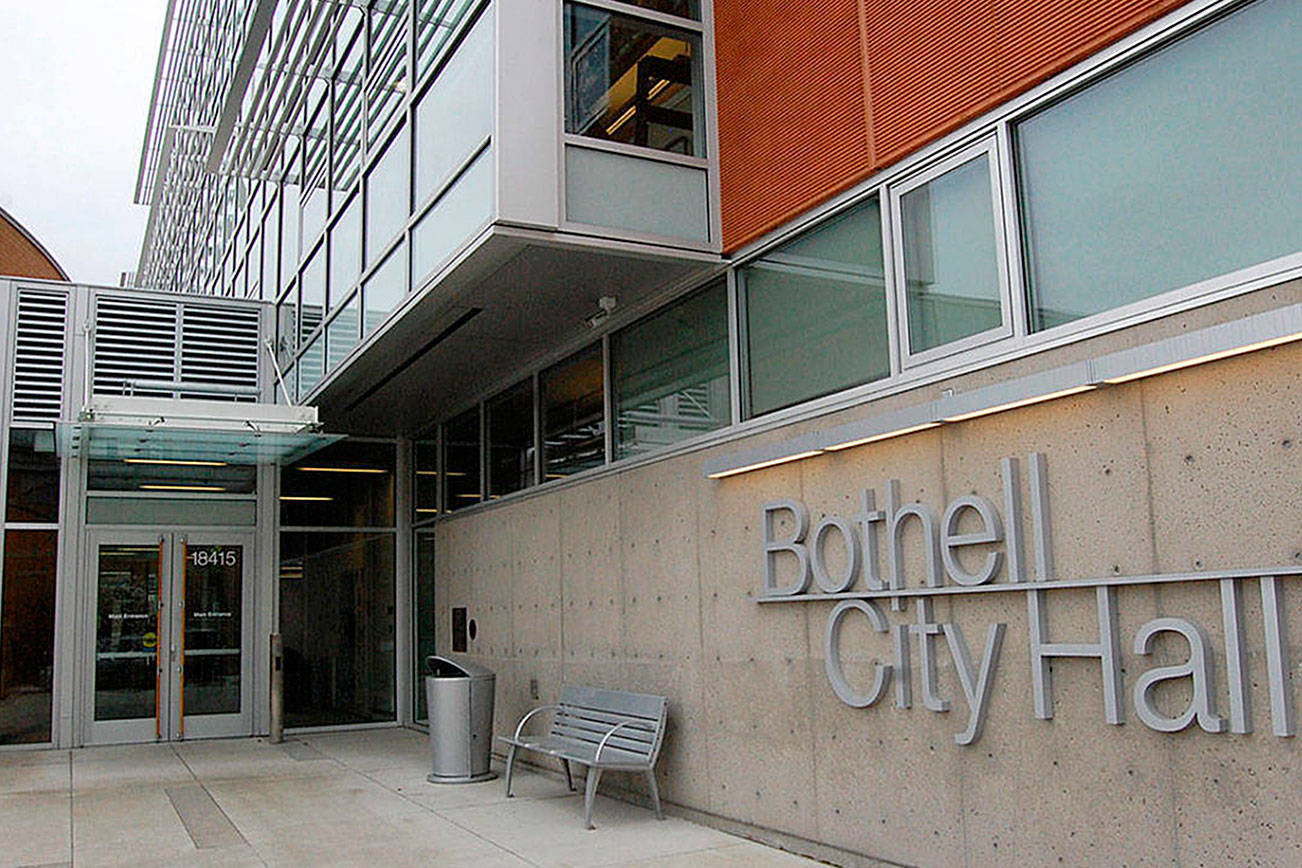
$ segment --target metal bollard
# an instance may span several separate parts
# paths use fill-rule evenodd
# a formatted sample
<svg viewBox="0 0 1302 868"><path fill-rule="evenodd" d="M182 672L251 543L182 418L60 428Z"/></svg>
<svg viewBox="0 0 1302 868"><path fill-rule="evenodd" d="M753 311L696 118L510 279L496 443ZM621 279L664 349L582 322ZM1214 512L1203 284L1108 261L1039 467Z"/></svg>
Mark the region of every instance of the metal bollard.
<svg viewBox="0 0 1302 868"><path fill-rule="evenodd" d="M283 707L283 648L281 635L273 632L270 636L270 702L269 725L269 742L278 744L284 741Z"/></svg>

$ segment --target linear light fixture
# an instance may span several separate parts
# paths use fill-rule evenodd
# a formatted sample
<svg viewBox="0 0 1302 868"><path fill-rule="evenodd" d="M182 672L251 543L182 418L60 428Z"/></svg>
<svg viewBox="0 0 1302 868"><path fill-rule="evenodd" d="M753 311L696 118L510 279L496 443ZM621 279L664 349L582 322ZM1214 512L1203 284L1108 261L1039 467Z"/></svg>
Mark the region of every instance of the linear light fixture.
<svg viewBox="0 0 1302 868"><path fill-rule="evenodd" d="M1118 384L1202 364L1296 341L1302 340L1302 332L1291 334L1246 345L1214 352L1204 355L1109 378L1104 381L1110 384Z"/></svg>
<svg viewBox="0 0 1302 868"><path fill-rule="evenodd" d="M301 471L312 472L348 473L367 474L385 474L389 472L387 469L381 468L356 467L303 466L294 469Z"/></svg>
<svg viewBox="0 0 1302 868"><path fill-rule="evenodd" d="M305 496L281 495L279 498L280 501L294 502L326 502L333 501L334 498L329 496Z"/></svg>
<svg viewBox="0 0 1302 868"><path fill-rule="evenodd" d="M942 422L936 421L919 423L915 425L861 438L839 443L825 447L826 451L837 451L897 437L940 426Z"/></svg>
<svg viewBox="0 0 1302 868"><path fill-rule="evenodd" d="M607 135L612 135L635 114L636 106L630 106L626 111L609 126L606 130Z"/></svg>
<svg viewBox="0 0 1302 868"><path fill-rule="evenodd" d="M977 418L988 415L1052 400L1092 390L1098 387L1094 384L1082 384L1046 394L1038 395L972 411L944 417L943 421L953 423Z"/></svg>
<svg viewBox="0 0 1302 868"><path fill-rule="evenodd" d="M823 450L809 450L793 454L710 474L709 478L718 479L799 460L822 454Z"/></svg>
<svg viewBox="0 0 1302 868"><path fill-rule="evenodd" d="M417 508L416 511L419 514L438 514L440 510L433 508Z"/></svg>
<svg viewBox="0 0 1302 868"><path fill-rule="evenodd" d="M220 461L197 460L161 459L139 458L124 458L122 462L133 464L202 467L223 467L228 466L228 462Z"/></svg>
<svg viewBox="0 0 1302 868"><path fill-rule="evenodd" d="M163 484L142 484L138 487L143 490L170 491L205 492L223 492L227 490L223 486L201 485Z"/></svg>

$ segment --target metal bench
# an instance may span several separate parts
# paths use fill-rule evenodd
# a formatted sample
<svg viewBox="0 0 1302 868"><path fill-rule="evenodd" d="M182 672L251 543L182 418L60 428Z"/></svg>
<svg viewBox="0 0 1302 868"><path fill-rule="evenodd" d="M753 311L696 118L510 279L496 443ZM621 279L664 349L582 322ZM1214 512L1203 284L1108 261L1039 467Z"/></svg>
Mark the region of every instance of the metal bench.
<svg viewBox="0 0 1302 868"><path fill-rule="evenodd" d="M506 794L512 796L512 769L518 750L523 749L555 757L563 762L568 788L574 790L571 762L587 767L584 818L587 828L594 828L591 818L593 800L603 771L641 772L645 775L657 818L664 819L653 769L661 746L666 721L667 701L666 697L581 686L564 685L559 703L536 708L523 715L512 737L499 737L509 748L505 769ZM547 710L555 711L547 735L532 736L523 734L526 723L537 714Z"/></svg>

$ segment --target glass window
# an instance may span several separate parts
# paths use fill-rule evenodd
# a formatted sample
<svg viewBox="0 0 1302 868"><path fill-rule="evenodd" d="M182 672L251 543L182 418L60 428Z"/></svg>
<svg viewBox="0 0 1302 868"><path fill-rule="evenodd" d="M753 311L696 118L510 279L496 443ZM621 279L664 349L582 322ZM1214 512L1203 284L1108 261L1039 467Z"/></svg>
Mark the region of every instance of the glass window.
<svg viewBox="0 0 1302 868"><path fill-rule="evenodd" d="M87 488L93 491L188 491L231 493L252 493L256 485L256 467L251 465L234 465L219 461L178 460L142 458L129 458L120 460L96 459L88 461Z"/></svg>
<svg viewBox="0 0 1302 868"><path fill-rule="evenodd" d="M438 489L437 444L433 441L417 441L414 445L414 468L415 472L414 489L414 519L418 521L432 518L438 514Z"/></svg>
<svg viewBox="0 0 1302 868"><path fill-rule="evenodd" d="M280 591L280 626L284 650L284 705L286 726L320 726L395 720L395 696L394 533L286 532L281 534Z"/></svg>
<svg viewBox="0 0 1302 868"><path fill-rule="evenodd" d="M320 324L324 315L326 296L326 280L325 245L321 243L311 255L304 269L300 285L300 312L299 316L300 336L300 343L304 343Z"/></svg>
<svg viewBox="0 0 1302 868"><path fill-rule="evenodd" d="M394 524L394 492L395 452L392 443L353 440L344 440L319 450L283 469L281 476L281 523L285 526L308 527L388 527Z"/></svg>
<svg viewBox="0 0 1302 868"><path fill-rule="evenodd" d="M446 190L414 227L411 234L411 271L414 285L444 264L457 249L471 238L493 215L493 158L491 148L482 151L457 179L456 183Z"/></svg>
<svg viewBox="0 0 1302 868"><path fill-rule="evenodd" d="M416 15L416 48L418 61L417 78L422 78L438 57L449 38L455 33L462 18L473 8L478 5L474 0L418 0Z"/></svg>
<svg viewBox="0 0 1302 868"><path fill-rule="evenodd" d="M286 366L290 364L297 349L297 315L298 311L292 290L285 300L277 306L277 361L283 372Z"/></svg>
<svg viewBox="0 0 1302 868"><path fill-rule="evenodd" d="M359 295L354 294L350 300L331 321L327 328L327 371L334 371L359 343L359 312L360 302Z"/></svg>
<svg viewBox="0 0 1302 868"><path fill-rule="evenodd" d="M442 468L444 484L444 504L446 510L451 511L479 502L482 498L480 464L480 414L477 406L457 416L443 426L443 440L444 444Z"/></svg>
<svg viewBox="0 0 1302 868"><path fill-rule="evenodd" d="M728 345L728 322L726 284L720 281L615 334L611 340L611 361L616 424L616 458L630 457L731 423Z"/></svg>
<svg viewBox="0 0 1302 868"><path fill-rule="evenodd" d="M357 280L361 269L361 198L354 197L344 213L331 230L330 247L330 266L329 307L334 309L346 298Z"/></svg>
<svg viewBox="0 0 1302 868"><path fill-rule="evenodd" d="M568 3L565 7L566 132L574 134L685 154L700 155L702 142L698 88L700 43L696 35L626 16Z"/></svg>
<svg viewBox="0 0 1302 868"><path fill-rule="evenodd" d="M692 19L699 19L700 13L698 0L622 0L633 5L664 13Z"/></svg>
<svg viewBox="0 0 1302 868"><path fill-rule="evenodd" d="M405 244L399 244L365 282L364 289L364 333L368 335L385 320L388 316L401 302L408 290L406 266L407 262Z"/></svg>
<svg viewBox="0 0 1302 868"><path fill-rule="evenodd" d="M332 166L333 188L336 192L334 206L338 207L341 199L340 194L350 190L357 177L362 149L362 103L364 71L361 40L356 40L340 63L334 84L333 107L333 153Z"/></svg>
<svg viewBox="0 0 1302 868"><path fill-rule="evenodd" d="M756 415L890 375L889 333L879 199L873 197L781 247L742 270L747 348L749 412Z"/></svg>
<svg viewBox="0 0 1302 868"><path fill-rule="evenodd" d="M58 533L52 530L7 530L4 537L4 579L0 596L0 745L42 743L51 741L55 595Z"/></svg>
<svg viewBox="0 0 1302 868"><path fill-rule="evenodd" d="M410 89L406 80L408 35L407 22L408 0L382 0L371 5L368 50L369 58L368 85L366 97L368 116L367 130L369 147L374 145L384 130L386 123L403 104L403 97Z"/></svg>
<svg viewBox="0 0 1302 868"><path fill-rule="evenodd" d="M368 175L366 185L367 220L366 233L367 263L373 263L385 250L386 246L405 224L410 212L409 201L409 141L406 126L390 143L381 158Z"/></svg>
<svg viewBox="0 0 1302 868"><path fill-rule="evenodd" d="M426 698L423 683L425 658L435 653L435 534L430 532L416 534L414 631L415 635L414 688L414 718L419 721L427 720Z"/></svg>
<svg viewBox="0 0 1302 868"><path fill-rule="evenodd" d="M1016 130L1032 329L1048 328L1302 250L1302 149L1297 146L1302 122L1302 4L1285 0L1261 0L1185 37L1018 124Z"/></svg>
<svg viewBox="0 0 1302 868"><path fill-rule="evenodd" d="M53 432L49 430L23 429L14 428L10 433L8 477L5 519L11 522L57 522L59 517L59 460L54 450Z"/></svg>
<svg viewBox="0 0 1302 868"><path fill-rule="evenodd" d="M490 10L478 21L417 103L415 169L417 205L422 204L446 184L455 172L493 132L493 62L492 15Z"/></svg>
<svg viewBox="0 0 1302 868"><path fill-rule="evenodd" d="M300 245L298 213L299 186L286 183L282 198L281 245L281 288L288 286L296 274L301 250Z"/></svg>
<svg viewBox="0 0 1302 868"><path fill-rule="evenodd" d="M264 217L262 234L263 246L262 297L271 300L277 297L280 284L278 277L278 270L281 253L280 249L281 231L279 223L279 198Z"/></svg>
<svg viewBox="0 0 1302 868"><path fill-rule="evenodd" d="M543 450L545 479L557 479L605 463L604 437L605 429L603 387L603 368L601 344L593 345L543 372L540 379L543 420Z"/></svg>
<svg viewBox="0 0 1302 868"><path fill-rule="evenodd" d="M305 349L299 359L295 369L298 375L299 401L304 400L320 382L323 377L325 334L319 334Z"/></svg>
<svg viewBox="0 0 1302 868"><path fill-rule="evenodd" d="M533 485L535 461L533 381L530 377L486 403L486 417L488 460L489 496L495 498Z"/></svg>
<svg viewBox="0 0 1302 868"><path fill-rule="evenodd" d="M1002 324L1001 286L991 185L989 156L984 154L906 192L899 199L910 353L914 354L997 328Z"/></svg>

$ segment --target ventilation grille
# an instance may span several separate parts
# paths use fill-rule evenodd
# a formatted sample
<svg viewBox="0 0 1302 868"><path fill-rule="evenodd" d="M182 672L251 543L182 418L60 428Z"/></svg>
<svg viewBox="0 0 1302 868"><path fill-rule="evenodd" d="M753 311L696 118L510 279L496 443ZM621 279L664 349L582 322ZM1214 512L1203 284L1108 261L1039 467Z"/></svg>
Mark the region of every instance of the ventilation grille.
<svg viewBox="0 0 1302 868"><path fill-rule="evenodd" d="M61 417L67 317L67 294L28 290L19 290L18 299L14 370L13 419L17 421L55 421Z"/></svg>
<svg viewBox="0 0 1302 868"><path fill-rule="evenodd" d="M255 390L258 385L259 312L255 309L232 308L186 303L147 302L102 296L97 300L93 368L93 391L97 394L133 394L138 396L254 400L254 395L236 396L231 389ZM201 388L181 392L139 387L141 381L179 382Z"/></svg>
<svg viewBox="0 0 1302 868"><path fill-rule="evenodd" d="M195 305L187 305L183 308L180 368L182 381L188 384L199 384L250 389L256 389L258 385L259 317L258 310L203 307ZM183 397L205 397L186 393Z"/></svg>

